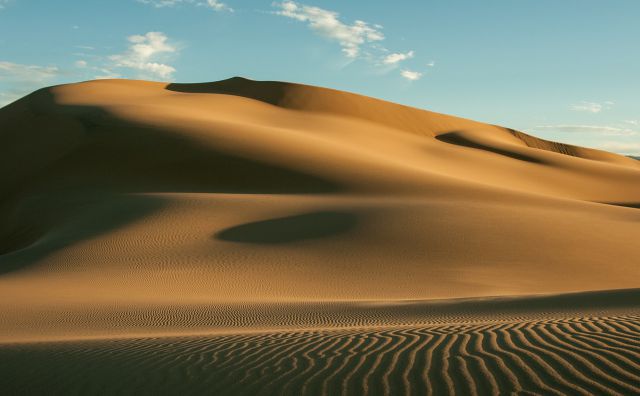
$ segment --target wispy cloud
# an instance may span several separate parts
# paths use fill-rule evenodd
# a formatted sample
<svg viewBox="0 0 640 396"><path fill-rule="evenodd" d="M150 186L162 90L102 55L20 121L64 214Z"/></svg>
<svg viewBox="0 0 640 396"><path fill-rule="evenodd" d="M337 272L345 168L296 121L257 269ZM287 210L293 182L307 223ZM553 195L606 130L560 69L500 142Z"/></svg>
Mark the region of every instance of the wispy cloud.
<svg viewBox="0 0 640 396"><path fill-rule="evenodd" d="M19 94L18 92L6 91L0 91L0 107L3 107L13 102L23 96L25 95L23 94Z"/></svg>
<svg viewBox="0 0 640 396"><path fill-rule="evenodd" d="M640 156L640 143L630 142L619 142L611 141L602 143L599 147L604 150L611 151L626 155L636 156Z"/></svg>
<svg viewBox="0 0 640 396"><path fill-rule="evenodd" d="M226 4L218 0L136 0L141 3L153 6L157 8L172 7L182 4L188 4L207 7L216 11L228 11L232 12L234 10Z"/></svg>
<svg viewBox="0 0 640 396"><path fill-rule="evenodd" d="M168 42L168 38L163 32L149 32L143 35L133 35L128 37L129 47L124 53L110 56L109 59L114 63L112 67L131 69L139 72L141 78L149 78L171 79L173 74L177 69L163 62L170 55L177 52L177 48ZM106 71L112 71L108 66Z"/></svg>
<svg viewBox="0 0 640 396"><path fill-rule="evenodd" d="M610 125L578 125L570 124L548 125L536 126L531 130L539 131L543 131L559 133L578 134L583 141L585 145L592 147L625 155L640 155L640 143L637 142L638 138L635 136L640 136L640 129L638 124L634 124L634 120ZM570 140L575 140L575 136Z"/></svg>
<svg viewBox="0 0 640 396"><path fill-rule="evenodd" d="M395 65L402 61L413 58L414 56L414 51L410 51L406 53L393 53L388 55L383 59L383 63L386 64L391 65Z"/></svg>
<svg viewBox="0 0 640 396"><path fill-rule="evenodd" d="M586 112L595 113L599 113L603 110L607 110L611 108L614 104L614 102L608 101L602 103L582 101L578 104L570 105L570 109L574 111Z"/></svg>
<svg viewBox="0 0 640 396"><path fill-rule="evenodd" d="M404 78L410 81L415 81L420 79L423 75L423 73L415 71L407 70L402 70L400 74Z"/></svg>
<svg viewBox="0 0 640 396"><path fill-rule="evenodd" d="M59 73L59 69L54 66L43 66L19 64L10 62L0 61L0 80L10 80L16 82L43 82L54 77Z"/></svg>
<svg viewBox="0 0 640 396"><path fill-rule="evenodd" d="M59 76L61 72L56 66L47 66L20 64L4 61L0 61L0 106L5 105L35 90L53 82Z"/></svg>
<svg viewBox="0 0 640 396"><path fill-rule="evenodd" d="M344 55L349 59L363 59L369 61L383 73L392 71L402 62L414 58L416 52L412 50L405 52L391 52L380 43L386 38L382 31L383 27L378 24L373 24L357 19L350 23L343 20L338 12L287 0L271 4L276 8L274 14L305 23L315 33L338 43ZM403 70L399 74L404 78L411 81L419 80L423 75L421 71ZM434 66L433 61L428 66Z"/></svg>
<svg viewBox="0 0 640 396"><path fill-rule="evenodd" d="M356 58L362 54L362 46L384 40L384 35L381 30L383 26L377 25L372 25L366 22L356 19L352 25L341 21L337 12L327 10L317 7L299 4L293 1L285 1L273 5L279 10L275 14L306 23L312 30L319 34L332 40L337 41L342 48L343 53L350 58Z"/></svg>
<svg viewBox="0 0 640 396"><path fill-rule="evenodd" d="M226 4L221 2L217 0L208 0L204 3L201 4L207 6L210 8L217 11L228 11L233 12L233 9Z"/></svg>
<svg viewBox="0 0 640 396"><path fill-rule="evenodd" d="M137 0L139 3L148 4L153 6L157 8L167 7L171 7L181 3L184 1L182 0Z"/></svg>
<svg viewBox="0 0 640 396"><path fill-rule="evenodd" d="M547 125L537 126L532 129L537 130L544 130L556 132L573 133L588 133L605 135L610 136L634 136L640 133L633 129L624 127L614 126L590 125L581 125L561 124L559 125Z"/></svg>
<svg viewBox="0 0 640 396"><path fill-rule="evenodd" d="M0 0L0 10L4 9L6 6L7 5L9 4L11 0Z"/></svg>

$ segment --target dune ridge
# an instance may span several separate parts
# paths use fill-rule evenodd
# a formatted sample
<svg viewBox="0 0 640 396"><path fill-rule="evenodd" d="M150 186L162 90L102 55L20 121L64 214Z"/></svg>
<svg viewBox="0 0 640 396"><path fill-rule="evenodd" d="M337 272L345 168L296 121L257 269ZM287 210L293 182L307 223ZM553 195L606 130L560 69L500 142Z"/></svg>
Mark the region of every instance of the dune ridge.
<svg viewBox="0 0 640 396"><path fill-rule="evenodd" d="M460 393L630 394L638 391L638 290L640 246L640 161L620 155L543 140L522 132L340 91L300 84L233 79L201 84L174 84L121 80L100 80L45 88L0 109L0 319L0 387L17 391L68 393L100 387L115 392L133 388L144 394L138 375L153 378L150 392L180 392L325 394Z"/></svg>

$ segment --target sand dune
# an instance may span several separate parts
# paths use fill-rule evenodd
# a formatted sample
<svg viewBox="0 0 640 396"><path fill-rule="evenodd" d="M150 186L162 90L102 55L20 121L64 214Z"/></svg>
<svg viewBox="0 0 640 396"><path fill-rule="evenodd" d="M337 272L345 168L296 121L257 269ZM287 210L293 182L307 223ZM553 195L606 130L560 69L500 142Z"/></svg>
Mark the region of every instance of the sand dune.
<svg viewBox="0 0 640 396"><path fill-rule="evenodd" d="M66 369L109 356L109 361L77 371L91 377L91 367L114 376L127 360L176 378L175 386L190 377L205 390L217 378L228 380L217 391L314 393L415 392L501 393L506 390L546 393L633 393L638 370L634 336L638 332L640 258L640 161L610 153L546 141L522 132L334 90L296 84L232 79L207 84L172 84L119 80L103 80L44 88L0 110L0 358L7 388L50 386ZM16 372L21 365L38 358L38 370L56 366L38 383L28 381L30 371ZM95 385L71 378L58 383L61 394L75 384L79 387ZM270 361L262 366L248 355ZM224 353L226 364L219 364L218 353Z"/></svg>

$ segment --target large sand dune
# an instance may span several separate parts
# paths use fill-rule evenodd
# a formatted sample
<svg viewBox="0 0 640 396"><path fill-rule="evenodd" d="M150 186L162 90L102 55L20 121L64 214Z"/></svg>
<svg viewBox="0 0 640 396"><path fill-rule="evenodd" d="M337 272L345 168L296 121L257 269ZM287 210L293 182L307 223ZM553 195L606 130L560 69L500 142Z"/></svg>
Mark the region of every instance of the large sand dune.
<svg viewBox="0 0 640 396"><path fill-rule="evenodd" d="M0 376L6 388L67 392L92 386L71 375L61 382L65 370L105 384L128 362L139 362L140 373L175 373L173 386L147 389L179 391L213 389L225 392L356 393L472 391L480 394L511 391L626 394L639 391L638 331L640 272L640 162L611 153L545 141L514 130L390 103L349 93L302 85L235 78L209 84L172 84L119 80L101 80L42 89L0 110ZM134 376L110 390L137 386ZM198 378L196 388L184 388L185 378ZM49 370L38 383L29 378Z"/></svg>

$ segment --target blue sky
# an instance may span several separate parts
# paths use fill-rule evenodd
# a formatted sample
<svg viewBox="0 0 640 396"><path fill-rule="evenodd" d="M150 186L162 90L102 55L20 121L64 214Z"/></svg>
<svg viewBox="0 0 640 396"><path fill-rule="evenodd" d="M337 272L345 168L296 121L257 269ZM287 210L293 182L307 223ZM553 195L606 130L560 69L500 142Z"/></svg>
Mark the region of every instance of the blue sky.
<svg viewBox="0 0 640 396"><path fill-rule="evenodd" d="M238 75L254 79L292 81L351 91L413 106L515 128L546 138L640 156L640 0L451 0L357 1L305 0L301 2L261 0L0 0L0 106L43 86L99 78L113 77L185 82L214 81Z"/></svg>

